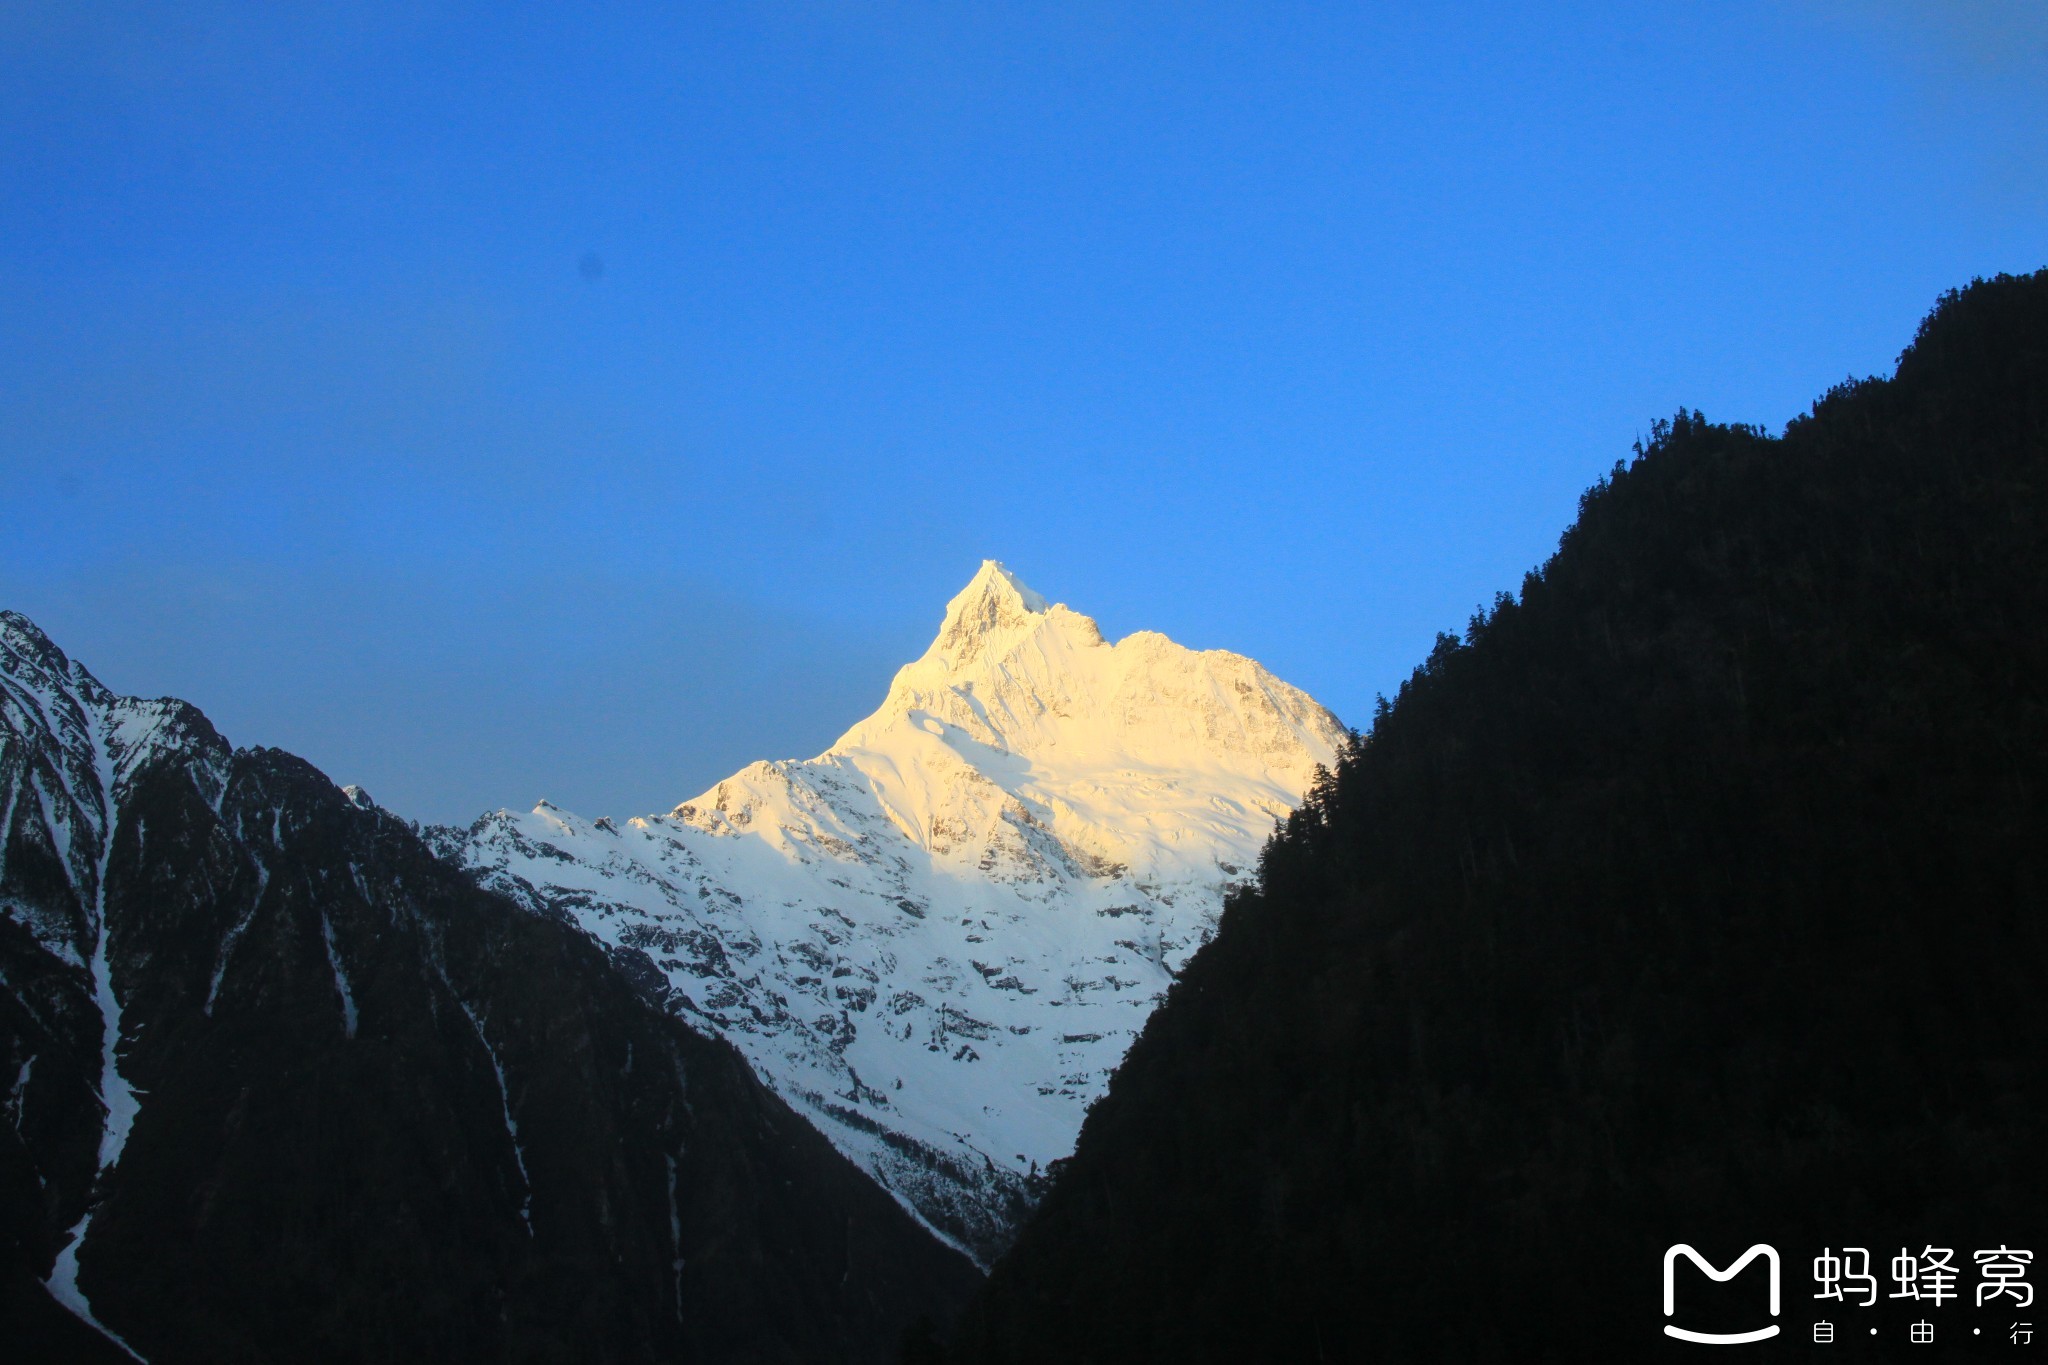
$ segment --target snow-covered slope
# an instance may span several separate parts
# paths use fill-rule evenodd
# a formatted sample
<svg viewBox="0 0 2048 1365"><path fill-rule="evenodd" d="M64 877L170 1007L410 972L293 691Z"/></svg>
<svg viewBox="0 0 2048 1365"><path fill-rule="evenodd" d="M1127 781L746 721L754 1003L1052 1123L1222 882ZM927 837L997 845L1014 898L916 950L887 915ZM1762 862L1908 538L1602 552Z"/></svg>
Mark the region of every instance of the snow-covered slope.
<svg viewBox="0 0 2048 1365"><path fill-rule="evenodd" d="M986 1263L1032 1199L1034 1175L1070 1152L1083 1116L1175 971L1211 931L1229 886L1246 878L1268 833L1332 756L1344 730L1327 710L1241 655L1190 651L1151 631L1108 643L1091 619L1042 599L991 560L952 601L931 648L897 674L881 707L813 760L755 763L670 813L626 822L586 821L543 802L526 815L498 811L464 831L437 831L438 848L537 910L568 915L605 943L644 950L666 976L677 1012L738 1045L764 1078L935 1229Z"/></svg>

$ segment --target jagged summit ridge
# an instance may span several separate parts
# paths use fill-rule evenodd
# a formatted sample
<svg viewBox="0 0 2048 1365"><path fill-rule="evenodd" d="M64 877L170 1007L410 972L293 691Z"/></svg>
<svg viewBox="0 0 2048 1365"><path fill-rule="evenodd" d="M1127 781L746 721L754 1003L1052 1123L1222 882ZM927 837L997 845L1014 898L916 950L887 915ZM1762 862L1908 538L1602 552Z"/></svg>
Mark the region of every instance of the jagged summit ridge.
<svg viewBox="0 0 2048 1365"><path fill-rule="evenodd" d="M1112 645L1094 620L1062 604L1050 605L995 561L985 561L976 576L950 604L939 633L923 656L899 670L881 707L840 737L821 759L873 746L884 733L906 724L945 739L958 738L927 724L928 719L1000 752L1029 755L1061 751L1063 758L1116 756L1175 769L1257 749L1263 767L1298 767L1305 739L1335 723L1324 709L1247 658L1225 651L1190 651L1157 632L1139 631Z"/></svg>
<svg viewBox="0 0 2048 1365"><path fill-rule="evenodd" d="M949 602L940 631L924 658L957 666L969 662L998 641L1033 627L1032 617L1046 614L1050 609L1045 599L1027 586L998 561L986 560L964 589Z"/></svg>
<svg viewBox="0 0 2048 1365"><path fill-rule="evenodd" d="M1228 888L1247 877L1262 843L1345 733L1331 713L1244 656L1187 649L1152 631L1109 642L1090 618L1042 597L990 560L949 603L931 647L897 672L881 705L816 758L753 763L668 814L590 824L544 802L525 816L501 812L440 838L444 851L538 909L569 914L605 943L644 950L669 980L678 1012L734 1041L767 1079L934 1228L987 1261L1027 1203L1031 1172L1069 1152L1083 1114L1181 962L1209 935Z"/></svg>

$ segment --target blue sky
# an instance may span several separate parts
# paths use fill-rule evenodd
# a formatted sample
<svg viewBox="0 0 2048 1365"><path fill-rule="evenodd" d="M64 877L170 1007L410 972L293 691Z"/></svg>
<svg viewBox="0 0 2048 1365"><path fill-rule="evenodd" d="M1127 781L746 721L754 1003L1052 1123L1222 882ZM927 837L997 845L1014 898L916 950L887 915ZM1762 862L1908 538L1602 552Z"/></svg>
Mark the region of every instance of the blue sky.
<svg viewBox="0 0 2048 1365"><path fill-rule="evenodd" d="M591 815L667 808L752 758L811 754L873 705L984 555L1121 634L1140 627L1252 655L1359 723L1446 629L1550 552L1582 489L1679 405L1776 428L1843 376L1885 371L1939 291L1978 275L2048 265L2048 11L2022 0L1842 0L1586 5L1094 4L312 5L36 3L0 7L0 604L27 612L117 689L196 700L236 742L290 747L407 815L451 820L545 796Z"/></svg>

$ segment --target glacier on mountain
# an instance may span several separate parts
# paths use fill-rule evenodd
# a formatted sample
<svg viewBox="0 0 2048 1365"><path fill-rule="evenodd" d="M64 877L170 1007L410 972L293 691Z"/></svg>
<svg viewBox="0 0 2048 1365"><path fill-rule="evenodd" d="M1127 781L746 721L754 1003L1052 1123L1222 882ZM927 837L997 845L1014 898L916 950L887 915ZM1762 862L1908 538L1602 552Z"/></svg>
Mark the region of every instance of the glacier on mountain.
<svg viewBox="0 0 2048 1365"><path fill-rule="evenodd" d="M1185 648L1152 631L1108 643L1092 619L1042 598L990 560L949 604L930 649L898 672L882 705L814 759L755 763L665 815L589 822L547 803L429 832L439 851L536 911L568 917L610 947L641 951L659 970L674 1011L737 1046L762 1077L939 1234L987 1265L1028 1209L1045 1166L1070 1153L1084 1115L1176 971L1212 932L1229 889L1249 877L1263 843L1346 733L1333 714L1247 657Z"/></svg>

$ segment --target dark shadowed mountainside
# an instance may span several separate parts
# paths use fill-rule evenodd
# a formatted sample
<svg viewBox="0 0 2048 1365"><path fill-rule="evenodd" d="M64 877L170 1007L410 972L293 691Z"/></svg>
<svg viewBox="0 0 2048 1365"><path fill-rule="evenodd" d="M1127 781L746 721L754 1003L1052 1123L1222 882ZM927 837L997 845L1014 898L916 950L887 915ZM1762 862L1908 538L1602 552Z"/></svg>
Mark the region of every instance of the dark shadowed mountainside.
<svg viewBox="0 0 2048 1365"><path fill-rule="evenodd" d="M1941 301L1889 379L1843 384L1777 438L1682 413L1590 493L1553 559L1438 647L1266 850L1261 889L1234 901L1089 1116L1077 1151L952 1343L956 1359L979 1362L1624 1360L1700 1354L1661 1330L1782 1326L1756 1353L1806 1354L1817 1319L1834 1321L1859 1358L1975 1359L2045 1307L2007 1295L1979 1308L1976 1251L2048 1246L2048 304L2047 273L1978 283ZM1680 1241L1723 1267L1756 1242L1782 1254L1784 1312L1691 1278L1679 1316L1663 1315L1659 1262ZM1813 1262L1848 1246L1870 1249L1879 1302L1820 1298ZM1952 1251L1957 1301L1894 1300L1893 1258ZM1939 1333L1930 1347L1906 1344L1909 1321Z"/></svg>
<svg viewBox="0 0 2048 1365"><path fill-rule="evenodd" d="M738 1054L670 1018L651 964L607 954L573 927L518 909L435 859L409 826L284 752L231 749L191 706L114 697L20 616L0 613L0 1333L8 1360L126 1359L56 1301L68 1301L149 1361L865 1361L889 1358L909 1321L949 1313L979 1278L756 1081Z"/></svg>

